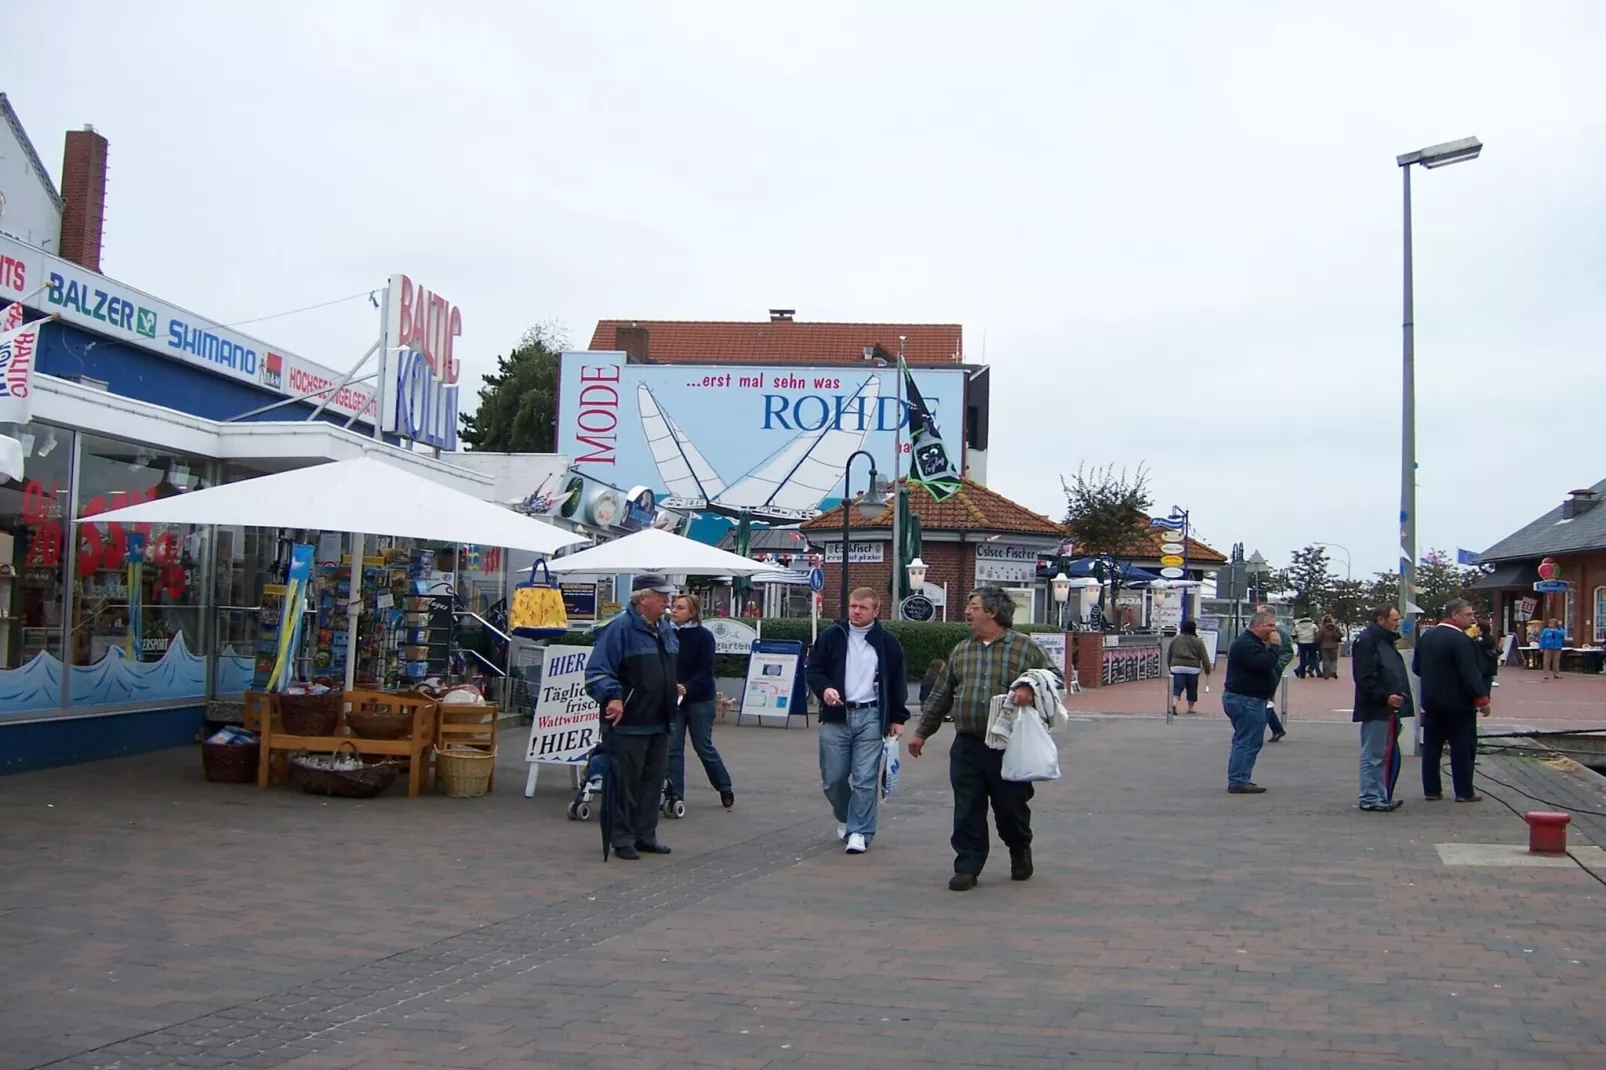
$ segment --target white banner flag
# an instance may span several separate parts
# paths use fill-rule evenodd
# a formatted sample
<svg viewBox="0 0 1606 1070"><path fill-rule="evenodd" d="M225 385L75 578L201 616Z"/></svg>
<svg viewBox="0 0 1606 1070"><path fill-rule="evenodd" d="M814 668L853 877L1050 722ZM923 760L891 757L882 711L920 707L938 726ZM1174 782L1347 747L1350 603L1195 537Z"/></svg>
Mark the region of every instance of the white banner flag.
<svg viewBox="0 0 1606 1070"><path fill-rule="evenodd" d="M24 314L22 304L14 302L0 312L0 334L7 333L22 325Z"/></svg>
<svg viewBox="0 0 1606 1070"><path fill-rule="evenodd" d="M33 370L41 326L47 321L37 321L0 334L0 423L24 424L30 421L32 400Z"/></svg>

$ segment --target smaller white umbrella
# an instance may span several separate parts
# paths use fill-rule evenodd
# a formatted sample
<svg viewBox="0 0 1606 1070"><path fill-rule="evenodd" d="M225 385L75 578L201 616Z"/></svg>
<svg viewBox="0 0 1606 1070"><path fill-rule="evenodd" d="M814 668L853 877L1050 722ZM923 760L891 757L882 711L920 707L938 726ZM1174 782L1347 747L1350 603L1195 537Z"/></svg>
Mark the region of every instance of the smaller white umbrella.
<svg viewBox="0 0 1606 1070"><path fill-rule="evenodd" d="M550 560L548 566L553 574L638 574L651 572L679 575L706 575L744 577L776 572L774 564L761 562L658 529L647 529L567 556Z"/></svg>

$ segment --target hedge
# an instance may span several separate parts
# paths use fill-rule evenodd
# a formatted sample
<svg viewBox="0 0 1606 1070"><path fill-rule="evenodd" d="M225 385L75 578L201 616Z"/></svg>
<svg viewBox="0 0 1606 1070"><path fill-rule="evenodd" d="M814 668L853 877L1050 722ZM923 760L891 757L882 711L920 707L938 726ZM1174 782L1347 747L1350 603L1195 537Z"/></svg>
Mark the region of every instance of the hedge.
<svg viewBox="0 0 1606 1070"><path fill-rule="evenodd" d="M919 681L931 660L945 660L956 645L970 634L968 626L961 622L942 622L883 621L883 626L898 638L905 651L909 680ZM762 624L762 634L765 639L802 641L806 654L810 644L810 623L807 619L784 618L765 618L760 622L745 618L742 623L751 625ZM745 677L748 658L736 655L719 655L715 661L715 674L719 677ZM594 636L577 632L563 638L563 644L587 646L592 644ZM1049 625L1020 624L1015 629L1023 633L1052 632L1059 630ZM822 629L833 622L822 618L819 625Z"/></svg>

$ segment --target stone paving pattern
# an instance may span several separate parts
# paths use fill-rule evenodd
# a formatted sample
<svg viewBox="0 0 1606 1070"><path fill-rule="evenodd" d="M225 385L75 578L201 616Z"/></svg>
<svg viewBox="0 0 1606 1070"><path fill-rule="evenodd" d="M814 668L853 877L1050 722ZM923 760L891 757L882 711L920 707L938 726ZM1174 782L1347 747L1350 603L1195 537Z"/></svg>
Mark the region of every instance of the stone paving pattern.
<svg viewBox="0 0 1606 1070"><path fill-rule="evenodd" d="M1064 778L1036 794L1037 877L1013 884L996 855L975 892L951 894L945 734L912 762L869 855L843 856L818 789L814 729L722 725L716 736L737 778L738 807L727 814L699 787L686 820L663 825L674 856L602 864L596 824L565 821L566 779L553 775L534 801L521 798L517 745L505 747L501 790L479 801L393 795L362 803L203 783L194 753L173 752L0 779L0 1068L275 1067L864 1067L897 1066L1305 1068L1346 1066L1595 1067L1606 1065L1606 993L1600 937L1606 886L1582 868L1445 868L1435 842L1525 842L1526 826L1491 797L1479 806L1421 802L1414 761L1402 774L1403 811L1380 815L1354 811L1355 734L1349 725L1306 723L1261 755L1258 798L1224 793L1227 723L1217 715L1186 719L1086 718L1061 737ZM1485 769L1530 793L1586 809L1596 789L1537 762L1488 756ZM1482 789L1532 809L1520 795L1491 783ZM1575 841L1600 831L1579 818Z"/></svg>

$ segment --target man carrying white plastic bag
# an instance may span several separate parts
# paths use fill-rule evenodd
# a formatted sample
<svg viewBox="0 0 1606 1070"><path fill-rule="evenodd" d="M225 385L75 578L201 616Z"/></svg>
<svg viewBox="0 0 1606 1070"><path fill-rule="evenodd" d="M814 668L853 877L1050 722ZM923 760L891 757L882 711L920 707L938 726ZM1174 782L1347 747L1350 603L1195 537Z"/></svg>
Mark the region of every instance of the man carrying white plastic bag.
<svg viewBox="0 0 1606 1070"><path fill-rule="evenodd" d="M1050 736L1051 729L1064 721L1063 692L1059 679L1048 669L1030 669L1013 683L1010 694L993 698L986 740L988 747L1004 751L1000 773L1004 780L1025 783L1059 779L1061 775L1056 744ZM1020 688L1030 688L1034 698L1030 705L1017 705L1016 694Z"/></svg>
<svg viewBox="0 0 1606 1070"><path fill-rule="evenodd" d="M1038 717L1039 691L1026 674L1037 669L1054 682L1040 700L1057 708L1063 680L1036 642L1012 630L1014 602L997 586L982 586L970 595L964 613L972 636L956 646L923 707L921 719L908 748L912 758L920 757L926 741L942 727L944 715L952 712L955 736L949 752L950 780L954 794L954 873L948 888L962 892L974 888L990 851L986 816L990 805L998 832L1010 852L1012 880L1025 881L1033 875L1029 802L1033 795L1032 782L1008 779L1002 774L1006 750L988 744L989 729L998 726L992 710L1011 703L1016 709L1009 728L1036 736L1028 721ZM1040 740L1034 747L1041 773L1043 755Z"/></svg>

